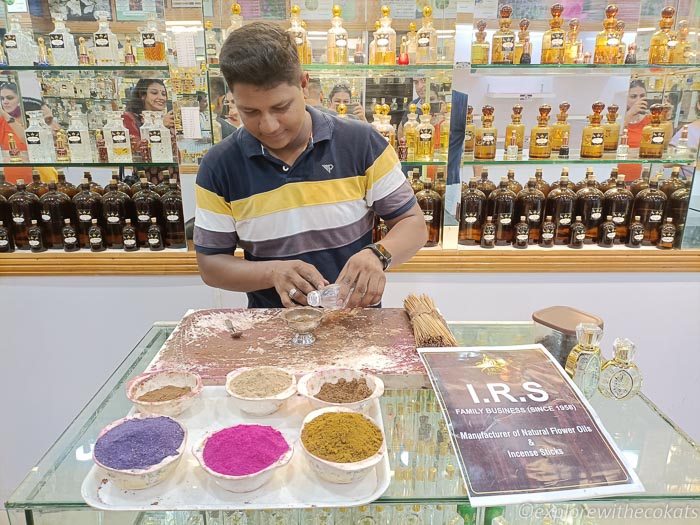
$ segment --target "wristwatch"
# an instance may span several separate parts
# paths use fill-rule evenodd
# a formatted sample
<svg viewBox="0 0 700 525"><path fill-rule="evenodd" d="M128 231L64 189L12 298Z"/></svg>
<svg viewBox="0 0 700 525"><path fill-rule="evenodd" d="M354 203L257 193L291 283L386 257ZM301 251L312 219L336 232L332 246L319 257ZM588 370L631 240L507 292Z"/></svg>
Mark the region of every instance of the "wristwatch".
<svg viewBox="0 0 700 525"><path fill-rule="evenodd" d="M381 262L383 266L383 270L387 270L391 263L392 256L388 250L382 245L378 243L373 243L362 248L364 249L368 249L372 251L378 258Z"/></svg>

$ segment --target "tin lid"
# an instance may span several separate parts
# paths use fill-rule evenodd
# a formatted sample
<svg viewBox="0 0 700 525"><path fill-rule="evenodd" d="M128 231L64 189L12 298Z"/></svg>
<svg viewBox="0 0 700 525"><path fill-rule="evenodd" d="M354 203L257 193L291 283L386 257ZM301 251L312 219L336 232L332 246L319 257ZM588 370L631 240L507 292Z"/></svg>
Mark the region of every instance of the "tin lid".
<svg viewBox="0 0 700 525"><path fill-rule="evenodd" d="M587 313L568 306L554 306L536 311L532 315L533 321L550 328L571 336L576 336L576 326L581 323L591 323L603 328L604 324L602 319L592 314Z"/></svg>

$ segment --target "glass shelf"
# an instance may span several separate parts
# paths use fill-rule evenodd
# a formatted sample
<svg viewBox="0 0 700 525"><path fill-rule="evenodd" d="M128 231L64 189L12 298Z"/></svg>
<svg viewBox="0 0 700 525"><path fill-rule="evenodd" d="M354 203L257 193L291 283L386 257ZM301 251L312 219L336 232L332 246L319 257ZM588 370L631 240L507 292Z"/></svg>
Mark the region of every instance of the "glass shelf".
<svg viewBox="0 0 700 525"><path fill-rule="evenodd" d="M428 162L406 161L401 161L402 167L411 167L434 166L446 166L448 161L444 161L432 161Z"/></svg>
<svg viewBox="0 0 700 525"><path fill-rule="evenodd" d="M554 155L548 159L529 159L526 153L520 155L517 160L504 160L504 151L498 149L495 160L480 160L468 158L464 155L462 161L462 166L479 165L510 165L531 164L538 165L579 164L584 165L607 164L616 164L620 165L631 164L662 164L689 165L694 163L695 159L675 159L668 156L659 159L639 158L636 155L636 150L634 155L628 155L627 159L617 159L614 153L604 154L603 158L596 159L588 158L581 158L578 154L571 154L569 159L561 159Z"/></svg>
<svg viewBox="0 0 700 525"><path fill-rule="evenodd" d="M418 76L424 76L433 75L436 73L442 73L451 75L453 70L452 64L428 64L403 66L395 65L377 65L357 64L339 65L317 64L307 64L302 66L303 70L312 73L321 74L325 77L339 76L354 77L371 77L375 73L392 77L405 77L412 78ZM219 64L206 66L214 70L219 70Z"/></svg>
<svg viewBox="0 0 700 525"><path fill-rule="evenodd" d="M471 69L472 74L512 76L516 74L531 76L542 75L566 75L579 72L596 75L609 75L614 74L625 75L634 71L635 76L645 76L641 73L647 72L651 75L656 75L658 71L673 71L674 74L683 73L691 74L700 72L700 64L651 65L647 64L618 65L610 64L521 64L517 65L505 64L476 64L465 63L456 65L456 69Z"/></svg>
<svg viewBox="0 0 700 525"><path fill-rule="evenodd" d="M101 72L130 71L136 72L143 71L160 71L169 72L169 65L144 65L128 66L124 65L104 66L79 65L77 66L40 66L34 65L32 66L0 66L0 72L29 71L59 72L72 71L92 71Z"/></svg>
<svg viewBox="0 0 700 525"><path fill-rule="evenodd" d="M113 167L117 168L122 166L127 167L147 168L150 167L177 167L179 163L175 162L165 163L167 162L148 163L137 161L130 162L98 163L75 162L63 163L56 162L46 163L12 163L1 161L0 167L5 168L13 167L24 168L53 167L59 169L69 167Z"/></svg>

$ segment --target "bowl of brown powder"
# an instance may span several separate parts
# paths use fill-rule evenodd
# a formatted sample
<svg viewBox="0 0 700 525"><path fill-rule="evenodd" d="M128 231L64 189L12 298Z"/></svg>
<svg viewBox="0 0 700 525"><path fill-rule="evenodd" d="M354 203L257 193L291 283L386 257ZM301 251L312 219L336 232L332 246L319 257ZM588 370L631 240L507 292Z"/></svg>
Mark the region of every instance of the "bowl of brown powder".
<svg viewBox="0 0 700 525"><path fill-rule="evenodd" d="M329 482L346 484L359 481L369 474L386 455L385 439L382 430L375 420L366 415L342 407L329 407L316 410L307 415L302 424L300 442L309 464L314 472L322 479Z"/></svg>
<svg viewBox="0 0 700 525"><path fill-rule="evenodd" d="M384 391L383 381L377 376L357 370L337 368L312 372L301 377L296 388L302 396L306 397L314 408L320 408L338 406L360 411L364 410L371 401L382 396Z"/></svg>
<svg viewBox="0 0 700 525"><path fill-rule="evenodd" d="M230 396L235 399L236 404L240 410L250 415L263 416L274 413L284 405L297 391L295 375L281 368L270 366L262 366L258 367L247 367L236 369L228 374L226 380L226 389Z"/></svg>
<svg viewBox="0 0 700 525"><path fill-rule="evenodd" d="M140 374L126 384L126 395L141 413L162 415L174 417L180 414L192 405L203 388L201 377L195 373L182 370L162 370Z"/></svg>

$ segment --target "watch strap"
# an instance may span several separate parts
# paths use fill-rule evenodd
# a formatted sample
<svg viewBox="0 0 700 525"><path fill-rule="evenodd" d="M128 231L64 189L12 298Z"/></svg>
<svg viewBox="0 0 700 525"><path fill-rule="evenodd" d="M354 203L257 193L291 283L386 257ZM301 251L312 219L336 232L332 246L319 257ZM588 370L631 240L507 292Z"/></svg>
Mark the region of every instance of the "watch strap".
<svg viewBox="0 0 700 525"><path fill-rule="evenodd" d="M367 245L362 248L365 249L369 249L375 254L382 264L384 271L388 268L391 262L391 256L387 257L382 249L378 248L376 244L372 243Z"/></svg>

